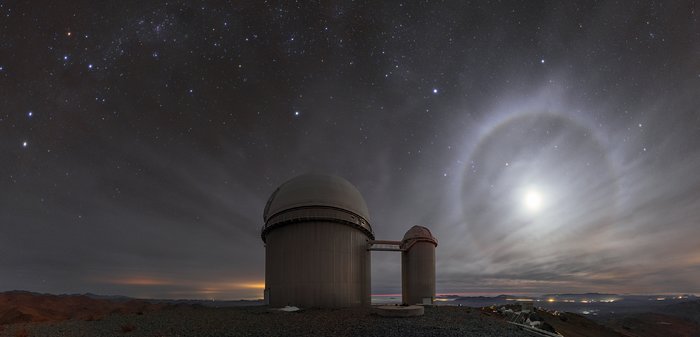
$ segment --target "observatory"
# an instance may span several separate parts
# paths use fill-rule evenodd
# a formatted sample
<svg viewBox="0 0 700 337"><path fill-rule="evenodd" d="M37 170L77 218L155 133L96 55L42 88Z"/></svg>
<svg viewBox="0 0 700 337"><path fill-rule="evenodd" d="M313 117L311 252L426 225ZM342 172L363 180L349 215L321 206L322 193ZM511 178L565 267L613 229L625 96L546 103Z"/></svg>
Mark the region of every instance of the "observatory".
<svg viewBox="0 0 700 337"><path fill-rule="evenodd" d="M333 175L307 174L292 179L284 183L273 192L266 205L263 217L265 223L260 236L265 244L265 302L271 306L336 307L369 306L371 289L371 251L402 251L402 276L403 302L409 304L431 304L435 296L435 249L437 241L426 227L415 226L406 233L402 241L375 241L367 205L359 191L345 179Z"/></svg>
<svg viewBox="0 0 700 337"><path fill-rule="evenodd" d="M437 241L428 228L420 226L414 226L406 232L401 242L402 258L402 294L403 302L407 304L432 304L435 298L435 249L437 245Z"/></svg>
<svg viewBox="0 0 700 337"><path fill-rule="evenodd" d="M261 234L266 250L265 283L265 298L271 306L296 305L306 307L341 307L370 305L370 253L367 249L368 243L374 236L369 220L369 214L366 204L359 191L347 181L334 175L301 175L290 180L274 191L267 203L264 213L265 224Z"/></svg>

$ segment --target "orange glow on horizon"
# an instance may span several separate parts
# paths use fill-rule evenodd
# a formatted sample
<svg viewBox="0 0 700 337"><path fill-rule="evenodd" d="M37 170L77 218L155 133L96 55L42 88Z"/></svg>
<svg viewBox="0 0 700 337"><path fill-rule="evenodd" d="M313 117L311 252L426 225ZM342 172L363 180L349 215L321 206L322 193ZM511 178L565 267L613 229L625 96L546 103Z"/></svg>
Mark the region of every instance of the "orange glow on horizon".
<svg viewBox="0 0 700 337"><path fill-rule="evenodd" d="M249 282L235 282L217 283L213 283L202 285L198 292L211 294L214 293L220 293L229 291L233 290L248 289L263 290L265 287L265 283L260 281L253 281Z"/></svg>
<svg viewBox="0 0 700 337"><path fill-rule="evenodd" d="M189 281L175 282L176 281L160 278L141 276L134 276L132 277L118 277L106 279L99 279L96 281L112 284L125 285L150 286L179 285L185 287L189 286L207 291L223 291L239 289L264 289L265 285L264 281L223 282L201 282L203 283Z"/></svg>
<svg viewBox="0 0 700 337"><path fill-rule="evenodd" d="M111 279L107 281L108 283L124 285L152 286L172 285L173 282L166 280L154 278L142 277L129 277L131 278Z"/></svg>
<svg viewBox="0 0 700 337"><path fill-rule="evenodd" d="M247 298L252 299L258 299L263 297L263 291L266 283L259 281L248 282L235 282L213 283L195 286L198 288L193 292L203 295L215 297L227 296L227 293L238 290L255 290L252 292L246 292L249 293Z"/></svg>
<svg viewBox="0 0 700 337"><path fill-rule="evenodd" d="M239 288L248 289L264 289L265 287L265 283L263 282L252 282L250 283L240 283L236 284Z"/></svg>
<svg viewBox="0 0 700 337"><path fill-rule="evenodd" d="M264 280L249 279L227 279L219 281L210 280L185 279L178 277L171 278L147 275L135 275L131 274L126 276L119 275L115 275L111 277L95 277L90 280L95 283L129 287L131 292L136 291L137 296L144 298L152 297L175 298L203 298L221 300L232 300L245 299L250 300L263 298L263 291L265 288L265 284Z"/></svg>

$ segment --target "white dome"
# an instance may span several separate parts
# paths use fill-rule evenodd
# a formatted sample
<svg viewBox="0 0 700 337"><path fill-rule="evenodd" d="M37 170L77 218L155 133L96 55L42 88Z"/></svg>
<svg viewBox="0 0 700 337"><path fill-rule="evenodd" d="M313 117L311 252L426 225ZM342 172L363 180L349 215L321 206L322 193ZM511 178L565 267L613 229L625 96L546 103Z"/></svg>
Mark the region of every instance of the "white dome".
<svg viewBox="0 0 700 337"><path fill-rule="evenodd" d="M402 242L411 241L409 240L425 241L434 243L437 247L437 240L428 228L421 226L414 226L408 230L403 237Z"/></svg>
<svg viewBox="0 0 700 337"><path fill-rule="evenodd" d="M266 222L272 216L280 212L297 207L312 206L326 206L335 207L350 211L360 216L369 221L369 212L366 203L359 191L349 182L341 177L322 174L305 174L296 177L282 184L270 197L266 205L263 217Z"/></svg>

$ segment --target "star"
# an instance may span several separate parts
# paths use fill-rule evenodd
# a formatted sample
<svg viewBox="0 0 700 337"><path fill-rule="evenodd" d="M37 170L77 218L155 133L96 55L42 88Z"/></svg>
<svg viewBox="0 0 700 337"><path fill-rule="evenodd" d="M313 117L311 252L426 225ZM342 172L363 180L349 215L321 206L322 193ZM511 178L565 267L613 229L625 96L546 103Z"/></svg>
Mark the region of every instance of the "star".
<svg viewBox="0 0 700 337"><path fill-rule="evenodd" d="M63 58L64 61L66 61L70 58L69 57L68 55L64 55Z"/></svg>
<svg viewBox="0 0 700 337"><path fill-rule="evenodd" d="M545 59L541 59L540 62L542 64L546 63L545 62Z"/></svg>
<svg viewBox="0 0 700 337"><path fill-rule="evenodd" d="M29 111L27 114L27 115L29 118L33 117L33 111Z"/></svg>
<svg viewBox="0 0 700 337"><path fill-rule="evenodd" d="M433 94L437 94L438 93L438 89L437 88L433 88L432 90Z"/></svg>
<svg viewBox="0 0 700 337"><path fill-rule="evenodd" d="M25 148L28 146L28 142L27 141L23 141L22 143L22 147Z"/></svg>
<svg viewBox="0 0 700 337"><path fill-rule="evenodd" d="M93 64L88 64L88 69L93 69Z"/></svg>
<svg viewBox="0 0 700 337"><path fill-rule="evenodd" d="M300 112L299 111L295 111L294 114L294 116L300 116Z"/></svg>

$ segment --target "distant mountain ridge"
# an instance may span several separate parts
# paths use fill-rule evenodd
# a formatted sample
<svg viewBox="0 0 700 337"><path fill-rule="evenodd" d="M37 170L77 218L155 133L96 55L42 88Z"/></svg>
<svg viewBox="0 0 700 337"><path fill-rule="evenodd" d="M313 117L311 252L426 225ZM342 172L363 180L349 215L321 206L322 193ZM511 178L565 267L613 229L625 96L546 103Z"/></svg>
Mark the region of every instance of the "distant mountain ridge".
<svg viewBox="0 0 700 337"><path fill-rule="evenodd" d="M583 299L594 300L617 299L632 299L659 300L657 299L670 300L677 299L680 297L685 300L689 300L700 299L700 297L690 294L666 295L659 295L655 294L641 295L636 294L632 295L628 294L598 293L567 293L557 294L557 293L538 295L513 295L503 294L495 296L462 296L445 294L447 295L439 295L438 298L452 299L457 300L481 300L494 299L505 300L528 299L534 300L561 299Z"/></svg>
<svg viewBox="0 0 700 337"><path fill-rule="evenodd" d="M244 299L236 300L219 300L197 299L167 299L137 298L120 295L103 295L91 293L90 292L79 294L59 294L41 293L22 290L10 290L12 291L0 292L0 295L9 294L21 295L20 294L39 296L51 296L64 297L83 296L97 300L105 300L115 302L142 301L154 304L170 304L175 305L179 304L194 305L200 305L210 307L226 307L252 305L263 305L263 299L258 299L248 300Z"/></svg>

